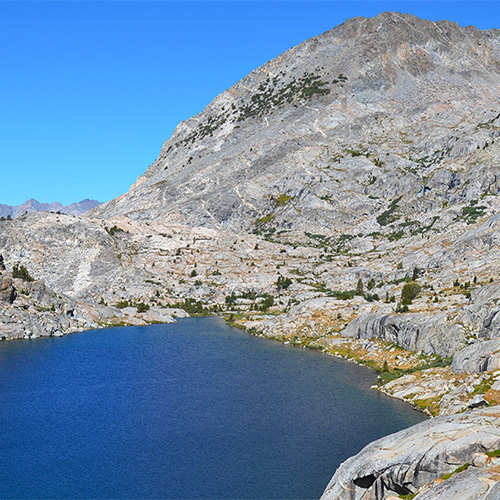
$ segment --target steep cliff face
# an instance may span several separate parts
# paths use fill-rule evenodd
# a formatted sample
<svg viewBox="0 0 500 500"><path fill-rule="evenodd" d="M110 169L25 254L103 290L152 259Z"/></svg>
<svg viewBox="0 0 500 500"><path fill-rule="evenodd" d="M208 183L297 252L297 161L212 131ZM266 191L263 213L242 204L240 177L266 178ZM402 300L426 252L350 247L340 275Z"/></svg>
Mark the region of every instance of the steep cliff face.
<svg viewBox="0 0 500 500"><path fill-rule="evenodd" d="M373 18L355 18L290 50L256 70L215 99L202 113L180 124L163 147L158 158L126 194L93 211L94 216L109 217L123 214L139 220L171 220L235 231L293 230L334 234L364 234L387 230L389 224L406 233L427 227L446 227L450 221L450 207L499 191L496 137L500 123L499 85L500 61L500 31L483 31L446 22L433 23L408 15L385 13ZM404 216L415 220L415 226L398 228Z"/></svg>

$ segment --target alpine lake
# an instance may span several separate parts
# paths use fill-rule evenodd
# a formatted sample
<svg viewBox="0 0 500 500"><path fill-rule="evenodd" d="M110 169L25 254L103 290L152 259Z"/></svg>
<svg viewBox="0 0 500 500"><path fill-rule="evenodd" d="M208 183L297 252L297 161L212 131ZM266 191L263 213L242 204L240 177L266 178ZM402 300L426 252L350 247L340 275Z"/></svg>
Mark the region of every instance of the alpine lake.
<svg viewBox="0 0 500 500"><path fill-rule="evenodd" d="M20 498L296 499L318 499L338 466L371 441L424 420L425 415L370 388L376 382L376 374L366 368L310 350L295 348L248 334L225 324L221 318L183 318L175 324L111 328L89 331L62 337L0 343L0 457L0 498Z"/></svg>

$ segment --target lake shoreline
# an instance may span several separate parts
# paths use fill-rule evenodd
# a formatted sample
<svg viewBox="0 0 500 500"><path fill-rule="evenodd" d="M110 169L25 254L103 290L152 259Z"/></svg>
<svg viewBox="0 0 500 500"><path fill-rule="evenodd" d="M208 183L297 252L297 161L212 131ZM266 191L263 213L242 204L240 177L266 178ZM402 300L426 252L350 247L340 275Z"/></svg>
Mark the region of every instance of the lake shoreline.
<svg viewBox="0 0 500 500"><path fill-rule="evenodd" d="M368 442L422 421L425 417L402 403L382 398L370 389L374 373L328 357L316 356L309 350L287 349L275 342L265 342L230 327L220 317L183 319L175 323L88 330L85 335L68 335L61 341L0 344L0 362L4 372L0 400L4 401L0 424L10 431L0 447L7 464L0 472L0 498L28 498L37 487L46 497L65 498L74 496L99 498L152 497L187 498L195 486L199 498L302 498L320 497L334 469ZM59 472L57 481L41 480L47 459ZM30 462L29 478L11 464ZM357 418L346 420L344 408ZM303 455L310 457L305 465Z"/></svg>

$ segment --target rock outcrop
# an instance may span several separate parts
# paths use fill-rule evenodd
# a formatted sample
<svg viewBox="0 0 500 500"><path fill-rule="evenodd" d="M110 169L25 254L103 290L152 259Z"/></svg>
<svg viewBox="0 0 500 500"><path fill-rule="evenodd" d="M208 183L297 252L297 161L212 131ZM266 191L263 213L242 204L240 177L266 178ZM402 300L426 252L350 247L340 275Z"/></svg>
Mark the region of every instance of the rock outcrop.
<svg viewBox="0 0 500 500"><path fill-rule="evenodd" d="M472 345L455 353L451 367L456 373L478 373L494 371L500 369L500 340L490 340Z"/></svg>
<svg viewBox="0 0 500 500"><path fill-rule="evenodd" d="M491 460L485 453L500 449L500 407L492 407L450 417L438 417L378 440L368 445L359 453L342 464L337 471L322 496L322 500L382 500L394 495L416 493L437 479L444 481L440 484L429 485L428 490L417 495L416 499L454 498L459 499L485 498L487 494L494 495L499 486L493 486L500 478L500 459ZM452 474L457 471L452 480L446 479L446 474ZM459 497L453 495L460 491ZM460 472L460 468L467 470Z"/></svg>
<svg viewBox="0 0 500 500"><path fill-rule="evenodd" d="M142 325L155 322L169 323L174 321L173 316L180 317L187 316L183 310L152 307L129 307L121 309L110 307L103 303L98 304L83 300L77 300L62 293L56 293L45 285L45 281L32 279L27 270L21 267L23 276L13 278L4 267L0 272L0 340L29 339L53 336L57 337L91 328L98 328L120 324L129 324ZM20 268L16 266L17 274Z"/></svg>
<svg viewBox="0 0 500 500"><path fill-rule="evenodd" d="M367 339L378 338L386 342L392 342L407 350L421 352L428 354L437 354L443 357L450 357L463 346L466 340L464 329L459 325L455 324L449 325L446 320L447 316L445 312L435 314L375 315L359 316L350 323L342 333L342 336Z"/></svg>

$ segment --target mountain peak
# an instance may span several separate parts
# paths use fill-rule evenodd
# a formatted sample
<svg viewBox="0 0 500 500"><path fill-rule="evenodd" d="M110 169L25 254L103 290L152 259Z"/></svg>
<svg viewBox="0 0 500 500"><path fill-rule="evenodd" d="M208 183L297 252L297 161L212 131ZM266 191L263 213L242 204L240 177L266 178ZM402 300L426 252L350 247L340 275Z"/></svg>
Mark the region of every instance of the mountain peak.
<svg viewBox="0 0 500 500"><path fill-rule="evenodd" d="M29 213L42 211L57 212L73 215L80 215L102 204L103 203L93 200L85 199L80 202L69 205L65 207L59 202L47 203L41 203L32 198L18 206L0 205L0 217L7 217L16 218L25 214Z"/></svg>
<svg viewBox="0 0 500 500"><path fill-rule="evenodd" d="M126 215L132 218L160 220L166 217L191 224L235 230L294 230L321 233L354 231L359 210L366 215L366 229L370 232L378 229L377 218L393 200L401 198L405 204L406 216L410 218L425 205L434 208L472 196L482 196L484 192L472 178L466 195L462 188L453 193L437 179L447 175L438 171L462 169L468 154L476 154L489 141L484 137L499 111L500 51L500 30L484 31L445 21L434 22L395 12L385 12L371 18L354 18L331 30L304 42L258 68L215 99L197 116L178 125L171 138L166 141L157 160L134 185L130 192L97 209L93 214L105 216ZM460 173L463 183L469 174Z"/></svg>

